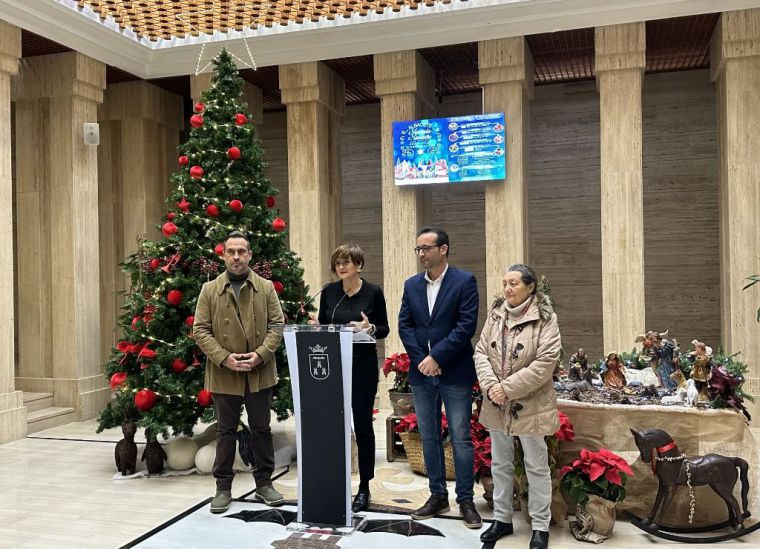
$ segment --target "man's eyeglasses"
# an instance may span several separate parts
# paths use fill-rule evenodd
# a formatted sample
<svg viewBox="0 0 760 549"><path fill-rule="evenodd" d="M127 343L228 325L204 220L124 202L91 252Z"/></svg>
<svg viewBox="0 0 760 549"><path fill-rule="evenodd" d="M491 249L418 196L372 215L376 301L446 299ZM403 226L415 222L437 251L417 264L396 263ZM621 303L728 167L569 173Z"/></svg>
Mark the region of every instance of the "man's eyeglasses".
<svg viewBox="0 0 760 549"><path fill-rule="evenodd" d="M417 256L421 251L424 255L428 253L433 249L442 245L437 245L428 246L428 245L420 247L420 246L415 247L413 250Z"/></svg>

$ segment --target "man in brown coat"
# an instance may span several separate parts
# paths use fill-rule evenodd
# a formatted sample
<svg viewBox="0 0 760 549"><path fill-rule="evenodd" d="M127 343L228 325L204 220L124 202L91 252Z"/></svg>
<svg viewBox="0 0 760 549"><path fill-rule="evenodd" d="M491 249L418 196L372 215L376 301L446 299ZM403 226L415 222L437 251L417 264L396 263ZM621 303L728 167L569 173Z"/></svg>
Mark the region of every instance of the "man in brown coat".
<svg viewBox="0 0 760 549"><path fill-rule="evenodd" d="M268 324L284 322L284 315L272 283L254 273L249 267L252 254L247 236L238 231L232 231L224 242L224 259L227 270L214 280L205 283L198 298L193 331L196 342L207 358L205 378L205 388L213 393L217 422L217 446L213 474L216 479L217 491L210 508L211 513L224 513L230 506L236 436L242 404L246 407L251 434L251 445L254 461L253 475L256 483L255 498L269 505L281 504L284 497L273 488L271 478L274 467L274 452L270 425L273 388L278 381L274 355L282 336L276 331L268 328Z"/></svg>

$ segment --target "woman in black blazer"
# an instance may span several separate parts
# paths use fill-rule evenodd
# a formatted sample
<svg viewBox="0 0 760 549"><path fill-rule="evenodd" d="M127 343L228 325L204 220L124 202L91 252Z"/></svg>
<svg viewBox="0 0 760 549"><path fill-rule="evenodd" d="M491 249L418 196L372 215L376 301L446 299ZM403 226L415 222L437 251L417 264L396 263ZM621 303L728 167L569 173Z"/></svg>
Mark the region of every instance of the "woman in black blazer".
<svg viewBox="0 0 760 549"><path fill-rule="evenodd" d="M364 264L364 251L356 244L343 244L334 251L331 258L331 270L341 279L329 284L322 290L318 318L319 324L351 324L365 331L377 339L384 339L389 334L385 297L380 287L359 277ZM352 408L354 428L358 450L360 485L352 505L353 512L359 512L367 509L370 501L369 481L374 477L375 441L373 426L373 408L378 385L378 360L376 344L358 343L353 345L352 384Z"/></svg>

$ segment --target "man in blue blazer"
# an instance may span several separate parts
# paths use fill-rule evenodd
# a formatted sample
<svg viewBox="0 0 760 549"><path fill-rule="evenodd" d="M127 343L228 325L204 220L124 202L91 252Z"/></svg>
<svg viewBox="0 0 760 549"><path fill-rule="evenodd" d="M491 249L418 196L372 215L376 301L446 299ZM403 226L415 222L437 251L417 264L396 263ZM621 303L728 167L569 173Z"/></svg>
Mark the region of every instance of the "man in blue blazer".
<svg viewBox="0 0 760 549"><path fill-rule="evenodd" d="M465 525L470 528L480 528L482 523L473 503L473 447L470 431L470 420L472 412L472 387L476 381L471 340L476 330L479 300L476 279L471 273L448 266L449 240L445 230L433 227L424 227L418 233L415 250L425 271L406 280L399 315L399 335L411 361L409 375L423 448L431 495L423 506L412 513L412 518L420 520L430 518L449 510L448 495L446 483L443 443L441 436L441 403L445 407L454 453L456 480L456 498Z"/></svg>

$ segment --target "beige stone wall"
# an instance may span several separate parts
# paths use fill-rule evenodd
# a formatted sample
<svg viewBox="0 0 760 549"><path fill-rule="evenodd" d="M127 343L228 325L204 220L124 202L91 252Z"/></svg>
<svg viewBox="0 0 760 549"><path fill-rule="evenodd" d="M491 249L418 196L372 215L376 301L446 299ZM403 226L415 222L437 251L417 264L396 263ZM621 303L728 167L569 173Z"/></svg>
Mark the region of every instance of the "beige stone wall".
<svg viewBox="0 0 760 549"><path fill-rule="evenodd" d="M755 404L748 407L755 418L760 411L760 331L756 320L758 303L756 286L749 292L741 291L747 277L760 272L760 221L758 217L760 206L760 132L760 94L757 89L760 78L760 9L723 13L715 29L711 42L711 76L715 83L719 141L720 145L720 188L721 320L721 331L728 351L742 353L741 358L750 368L745 389L750 394L755 396Z"/></svg>
<svg viewBox="0 0 760 549"><path fill-rule="evenodd" d="M156 227L163 221L166 210L166 198L170 189L170 176L177 168L179 132L184 123L181 97L142 80L109 85L105 91L104 101L99 110L101 137L98 154L101 271L101 360L106 361L118 335L116 320L121 313L123 297L114 293L128 288L130 282L118 265L130 254L137 250L137 235L159 240L161 233Z"/></svg>
<svg viewBox="0 0 760 549"><path fill-rule="evenodd" d="M605 352L619 351L644 330L646 324L644 300L645 293L643 247L643 203L641 101L642 76L645 65L645 26L643 22L595 28L595 66L600 109L601 220L602 266L603 339Z"/></svg>
<svg viewBox="0 0 760 549"><path fill-rule="evenodd" d="M4 267L0 280L0 444L23 437L26 433L26 423L27 411L23 405L21 391L17 390L15 379L15 364L14 311L16 307L14 292L14 270L13 203L12 146L11 125L9 121L11 117L11 78L18 72L18 60L21 54L21 30L0 20L0 117L4 122L0 128L0 225L0 261Z"/></svg>
<svg viewBox="0 0 760 549"><path fill-rule="evenodd" d="M384 290L390 314L389 323L391 332L385 342L388 353L403 351L403 347L398 336L396 311L400 308L405 280L419 271L419 263L411 250L414 246L417 229L428 223L431 218L430 186L396 186L394 182L393 163L392 122L402 120L413 120L433 115L434 72L418 51L402 51L374 55L375 92L380 98L380 124L381 138L379 152L381 162L380 171L382 185L383 267Z"/></svg>
<svg viewBox="0 0 760 549"><path fill-rule="evenodd" d="M45 269L28 274L51 292L50 309L39 308L39 294L30 286L19 285L19 376L15 381L22 390L36 392L53 392L53 405L75 407L77 420L94 416L108 399L109 393L102 375L100 356L100 313L99 272L100 256L97 235L99 229L97 159L97 147L83 144L82 123L97 121L97 106L102 101L105 84L105 65L74 51L25 59L14 82L14 99L18 101L17 114L24 117L24 111L42 113L33 119L43 124L34 128L16 127L18 191L26 196L17 198L20 234L25 234L30 222L39 219L38 227L28 227L37 237L18 241L18 257L39 254L40 246L50 246ZM40 183L37 171L21 168L47 163L48 180ZM67 358L43 363L37 349L53 350L54 356ZM35 205L45 201L50 204L43 219ZM49 326L45 331L24 330L25 325Z"/></svg>
<svg viewBox="0 0 760 549"><path fill-rule="evenodd" d="M345 91L343 79L322 62L313 62L279 66L279 81L283 102L287 107L288 173L289 189L288 197L291 222L289 226L289 245L301 258L305 281L311 295L315 295L331 279L328 258L336 246L340 235L341 215L340 205L341 175L339 153Z"/></svg>
<svg viewBox="0 0 760 549"><path fill-rule="evenodd" d="M501 293L503 275L510 265L529 262L528 206L529 169L530 99L533 95L533 67L532 56L524 36L478 42L479 81L482 86L483 113L503 112L507 121L505 145L508 154L506 160L506 179L502 182L492 182L485 186L485 222L489 229L484 235L487 285L487 294L494 295Z"/></svg>

